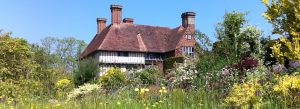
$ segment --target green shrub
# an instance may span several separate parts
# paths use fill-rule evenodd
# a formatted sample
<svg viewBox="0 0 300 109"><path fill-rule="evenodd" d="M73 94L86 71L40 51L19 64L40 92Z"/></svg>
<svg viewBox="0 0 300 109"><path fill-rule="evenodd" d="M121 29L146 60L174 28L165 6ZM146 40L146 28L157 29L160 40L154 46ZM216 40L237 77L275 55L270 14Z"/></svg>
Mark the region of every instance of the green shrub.
<svg viewBox="0 0 300 109"><path fill-rule="evenodd" d="M164 70L167 70L173 68L175 62L176 63L183 63L185 58L182 56L178 56L176 57L171 57L164 60Z"/></svg>
<svg viewBox="0 0 300 109"><path fill-rule="evenodd" d="M125 84L126 80L125 81L125 76L126 76L124 72L120 71L122 70L118 68L110 68L104 75L100 76L99 81L102 86L106 89L116 89L120 87Z"/></svg>
<svg viewBox="0 0 300 109"><path fill-rule="evenodd" d="M99 73L98 64L97 62L91 59L85 59L80 61L78 67L74 72L74 82L75 86L78 86L91 81L95 80L98 73Z"/></svg>
<svg viewBox="0 0 300 109"><path fill-rule="evenodd" d="M187 89L196 88L196 81L198 72L194 63L190 62L188 63L181 63L175 64L175 67L168 72L169 80L168 81L170 86L174 88L180 88ZM174 75L173 77L169 76L170 75Z"/></svg>
<svg viewBox="0 0 300 109"><path fill-rule="evenodd" d="M142 83L140 84L145 85L153 85L157 83L160 79L158 79L162 76L160 76L160 72L157 68L153 67L149 67L145 69L144 69L141 71L137 72L133 74L133 78L131 79L136 79L136 81L133 81L135 85L138 84Z"/></svg>
<svg viewBox="0 0 300 109"><path fill-rule="evenodd" d="M67 79L61 79L57 81L55 85L56 91L58 92L56 92L58 97L65 97L66 93L67 92L68 92L73 88L72 85L71 80Z"/></svg>

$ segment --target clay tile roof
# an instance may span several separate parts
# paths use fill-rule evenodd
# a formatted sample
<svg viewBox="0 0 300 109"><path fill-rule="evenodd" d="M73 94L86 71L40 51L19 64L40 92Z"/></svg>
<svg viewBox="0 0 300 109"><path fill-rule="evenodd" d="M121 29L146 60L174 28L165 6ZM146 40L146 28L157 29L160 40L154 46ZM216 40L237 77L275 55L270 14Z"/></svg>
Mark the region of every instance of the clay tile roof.
<svg viewBox="0 0 300 109"><path fill-rule="evenodd" d="M84 51L80 56L82 58L94 52L99 50L108 51L121 51L144 52L155 52L162 53L170 51L175 49L176 46L184 32L184 30L181 26L174 29L171 29L167 27L163 27L151 26L142 25L130 24L122 23L118 25L111 25L105 28L101 33L96 35Z"/></svg>

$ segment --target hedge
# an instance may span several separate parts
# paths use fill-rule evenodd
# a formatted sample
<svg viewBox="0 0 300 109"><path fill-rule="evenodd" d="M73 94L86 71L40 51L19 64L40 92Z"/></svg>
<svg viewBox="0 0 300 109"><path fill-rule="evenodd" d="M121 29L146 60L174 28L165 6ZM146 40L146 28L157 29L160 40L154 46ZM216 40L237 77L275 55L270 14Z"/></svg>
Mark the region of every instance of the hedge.
<svg viewBox="0 0 300 109"><path fill-rule="evenodd" d="M184 56L176 56L178 57L174 57L166 58L164 61L164 70L167 70L173 68L173 66L175 62L178 63L183 63L185 58Z"/></svg>

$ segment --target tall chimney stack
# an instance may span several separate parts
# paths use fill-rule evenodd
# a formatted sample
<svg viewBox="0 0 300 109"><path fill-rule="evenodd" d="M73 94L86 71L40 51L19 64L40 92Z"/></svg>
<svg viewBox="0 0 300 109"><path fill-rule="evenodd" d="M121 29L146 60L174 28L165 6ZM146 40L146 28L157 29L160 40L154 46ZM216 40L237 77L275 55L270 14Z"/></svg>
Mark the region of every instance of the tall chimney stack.
<svg viewBox="0 0 300 109"><path fill-rule="evenodd" d="M184 14L183 12L181 16L182 20L182 26L185 28L189 27L194 28L195 20L196 13L192 12L184 12Z"/></svg>
<svg viewBox="0 0 300 109"><path fill-rule="evenodd" d="M120 24L122 21L122 6L120 5L112 5L110 6L111 12L111 24Z"/></svg>
<svg viewBox="0 0 300 109"><path fill-rule="evenodd" d="M106 28L106 19L104 18L98 18L96 19L97 23L97 34L100 34L103 29Z"/></svg>

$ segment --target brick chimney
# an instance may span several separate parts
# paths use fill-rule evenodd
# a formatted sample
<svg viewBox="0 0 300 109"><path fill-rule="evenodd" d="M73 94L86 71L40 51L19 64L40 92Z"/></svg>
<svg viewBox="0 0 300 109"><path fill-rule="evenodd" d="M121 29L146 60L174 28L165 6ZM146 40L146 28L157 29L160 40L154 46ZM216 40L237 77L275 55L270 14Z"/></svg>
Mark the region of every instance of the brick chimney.
<svg viewBox="0 0 300 109"><path fill-rule="evenodd" d="M96 19L97 23L97 34L100 34L103 29L106 28L106 19L104 18L98 18Z"/></svg>
<svg viewBox="0 0 300 109"><path fill-rule="evenodd" d="M112 5L110 6L111 12L111 24L120 24L122 21L122 6L120 5Z"/></svg>
<svg viewBox="0 0 300 109"><path fill-rule="evenodd" d="M184 12L184 14L183 12L181 16L182 20L182 25L184 28L191 27L189 28L194 29L194 26L196 13L192 12Z"/></svg>
<svg viewBox="0 0 300 109"><path fill-rule="evenodd" d="M134 20L135 19L129 18L124 18L123 21L123 23L126 23L133 24Z"/></svg>

